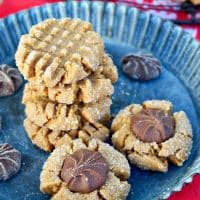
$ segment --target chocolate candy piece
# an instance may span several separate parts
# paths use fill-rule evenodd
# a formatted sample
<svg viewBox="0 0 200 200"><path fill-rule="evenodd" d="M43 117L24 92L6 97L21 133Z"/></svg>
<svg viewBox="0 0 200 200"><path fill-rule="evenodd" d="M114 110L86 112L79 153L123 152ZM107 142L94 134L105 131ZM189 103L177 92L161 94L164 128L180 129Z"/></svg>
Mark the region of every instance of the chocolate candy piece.
<svg viewBox="0 0 200 200"><path fill-rule="evenodd" d="M124 57L122 60L123 68L122 68L125 74L126 74L131 78L135 80L140 80L145 81L153 79L159 76L161 72L161 67L162 69L160 62L155 58L149 55L142 55L144 56L138 55L131 55Z"/></svg>
<svg viewBox="0 0 200 200"><path fill-rule="evenodd" d="M0 97L2 96L6 96L11 95L21 86L22 82L22 78L19 72L16 68L10 67L6 65L0 65Z"/></svg>
<svg viewBox="0 0 200 200"><path fill-rule="evenodd" d="M10 178L15 174L18 172L21 167L21 153L10 145L6 143L4 144L0 144L0 180L2 180L4 181Z"/></svg>
<svg viewBox="0 0 200 200"><path fill-rule="evenodd" d="M138 138L144 142L154 142L159 143L163 142L173 136L175 131L175 123L174 118L166 113L162 110L154 109L143 109L141 112L136 114L132 116L132 125L131 127L133 132L136 136Z"/></svg>
<svg viewBox="0 0 200 200"><path fill-rule="evenodd" d="M87 193L89 193L101 187L106 181L108 174L108 170L109 170L107 162L103 156L98 152L85 149L75 151L72 155L68 155L65 160L61 171L61 178L67 185L70 190L74 192Z"/></svg>

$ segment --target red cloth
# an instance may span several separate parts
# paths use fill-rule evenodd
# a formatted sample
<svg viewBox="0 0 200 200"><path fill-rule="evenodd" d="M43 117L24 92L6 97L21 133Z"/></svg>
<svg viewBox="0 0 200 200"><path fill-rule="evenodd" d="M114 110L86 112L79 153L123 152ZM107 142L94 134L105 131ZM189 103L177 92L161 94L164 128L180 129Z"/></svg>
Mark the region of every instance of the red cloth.
<svg viewBox="0 0 200 200"><path fill-rule="evenodd" d="M141 10L155 14L165 19L174 20L191 20L191 15L187 13L177 9L180 4L179 3L175 3L175 0L122 0L119 2L124 2L131 5L136 7L140 9ZM199 40L200 40L200 25L194 25L190 24L192 25L183 25L182 28L189 32L196 38ZM200 18L200 8L196 14L196 17Z"/></svg>
<svg viewBox="0 0 200 200"><path fill-rule="evenodd" d="M58 0L20 0L16 1L10 0L3 0L3 1L2 5L0 2L0 18L24 9L30 8L30 7L44 4L45 3L52 3L60 1ZM188 184L183 187L182 191L172 194L169 200L200 200L200 175L196 175L194 178L192 183ZM135 3L147 3L151 4L152 3L156 4L157 3L162 4L167 2L169 3L173 3L168 0L129 0L128 2L132 5ZM200 39L200 26L186 26L188 27L184 27L184 28L192 30L193 34L196 38ZM176 15L178 19L188 18L185 13L180 12ZM159 13L156 11L152 11L157 14L161 15L164 13ZM165 15L169 17L169 14ZM117 2L117 0L112 1ZM145 9L143 8L143 10L147 10ZM0 0L1 3L2 0ZM200 12L199 15L200 17Z"/></svg>

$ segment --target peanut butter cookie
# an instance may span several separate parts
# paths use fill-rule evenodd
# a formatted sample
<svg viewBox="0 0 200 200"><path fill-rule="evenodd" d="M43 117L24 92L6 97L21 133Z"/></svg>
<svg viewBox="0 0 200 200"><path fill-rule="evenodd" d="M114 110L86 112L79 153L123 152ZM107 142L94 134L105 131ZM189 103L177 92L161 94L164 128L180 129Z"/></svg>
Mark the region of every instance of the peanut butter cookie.
<svg viewBox="0 0 200 200"><path fill-rule="evenodd" d="M112 137L112 141L115 147L126 154L131 162L141 168L156 171L166 172L168 169L168 161L178 166L184 165L182 164L188 157L190 153L192 146L192 130L191 125L186 115L183 111L172 113L172 105L169 101L153 100L150 101L145 101L142 105L134 104L130 105L120 112L115 118L112 124L112 130L114 133Z"/></svg>
<svg viewBox="0 0 200 200"><path fill-rule="evenodd" d="M115 79L115 73L112 69L110 72L110 76L108 72L105 72L107 79L103 73L103 67L102 70L94 73L89 76L83 80L70 84L67 85L59 84L55 86L50 88L45 86L44 82L39 79L35 78L30 79L28 83L26 84L23 97L23 103L27 104L26 103L31 101L44 100L49 100L60 103L64 103L69 105L74 103L75 102L81 102L86 103L97 102L100 98L104 98L109 97L113 94L114 90L112 83ZM112 67L114 67L114 65L109 65ZM108 65L105 67L110 66Z"/></svg>
<svg viewBox="0 0 200 200"><path fill-rule="evenodd" d="M53 151L45 163L40 176L40 190L45 193L49 193L52 197L51 200L62 200L66 199L71 200L81 200L85 199L90 200L99 200L103 199L108 200L125 200L130 190L130 186L127 181L127 180L130 175L130 168L128 162L123 154L122 154L109 145L95 139L90 140L88 143L84 143L81 139L76 139L70 144L65 144L58 147Z"/></svg>
<svg viewBox="0 0 200 200"><path fill-rule="evenodd" d="M109 134L109 129L100 123L96 122L92 123L92 122L83 121L80 129L76 130L67 131L55 130L51 130L45 126L41 127L35 124L27 118L24 121L24 126L27 133L29 137L33 144L42 149L45 151L51 151L55 148L63 144L71 144L73 139L80 138L85 142L87 142L92 138L96 138L102 141L104 141L108 138Z"/></svg>
<svg viewBox="0 0 200 200"><path fill-rule="evenodd" d="M106 78L110 79L112 83L115 83L116 82L118 78L118 74L116 66L114 65L112 60L110 56L109 56L105 53L104 52L102 67L102 73ZM99 71L101 74L101 69L96 70Z"/></svg>
<svg viewBox="0 0 200 200"><path fill-rule="evenodd" d="M34 77L40 78L45 83L47 87L53 87L59 83L70 84L83 79L93 72L97 70L100 65L103 61L104 47L101 37L95 32L94 32L90 23L82 21L79 19L70 19L67 18L63 19L50 19L46 20L41 23L36 25L31 28L29 33L21 37L16 55L16 64L21 72L27 80Z"/></svg>
<svg viewBox="0 0 200 200"><path fill-rule="evenodd" d="M81 120L87 120L88 122L97 123L95 122L102 123L107 123L110 118L110 106L112 102L110 98L104 98L106 99L102 99L95 103L91 103L82 105L83 104L77 104L69 105L56 103L48 101L44 101L28 102L26 105L25 111L27 118L31 120L34 123L39 126L44 126L44 125L48 128L52 130L60 130L65 131L76 130L80 128L82 124L81 125Z"/></svg>

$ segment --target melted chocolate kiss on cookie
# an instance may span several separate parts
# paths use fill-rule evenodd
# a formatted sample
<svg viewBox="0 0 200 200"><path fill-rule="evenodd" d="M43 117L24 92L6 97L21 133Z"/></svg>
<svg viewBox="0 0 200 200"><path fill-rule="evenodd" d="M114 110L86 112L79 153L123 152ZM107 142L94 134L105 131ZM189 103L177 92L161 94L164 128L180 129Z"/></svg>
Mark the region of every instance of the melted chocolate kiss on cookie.
<svg viewBox="0 0 200 200"><path fill-rule="evenodd" d="M74 192L87 193L89 193L99 188L103 185L105 184L107 177L109 168L107 162L103 156L98 152L85 149L75 151L72 155L68 155L65 159L61 172L61 178L67 185L70 190Z"/></svg>
<svg viewBox="0 0 200 200"><path fill-rule="evenodd" d="M136 114L132 116L132 125L131 127L133 132L136 136L138 138L144 142L153 142L160 143L165 141L174 135L175 129L175 123L174 118L166 113L162 110L154 109L143 109L141 112Z"/></svg>

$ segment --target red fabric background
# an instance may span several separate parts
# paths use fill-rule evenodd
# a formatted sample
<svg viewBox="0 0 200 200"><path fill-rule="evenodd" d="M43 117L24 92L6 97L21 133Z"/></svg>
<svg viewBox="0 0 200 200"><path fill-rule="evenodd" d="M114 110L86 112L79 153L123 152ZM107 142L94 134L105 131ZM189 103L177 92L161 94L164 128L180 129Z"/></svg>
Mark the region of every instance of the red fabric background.
<svg viewBox="0 0 200 200"><path fill-rule="evenodd" d="M60 1L58 0L14 0L3 0L3 2L4 3L0 4L0 18L24 9L30 8L30 7L44 4L45 3L52 3ZM192 183L188 184L183 187L182 191L172 194L169 200L200 200L200 175L196 175L194 178ZM146 0L146 2L152 2L152 0ZM112 0L115 1L117 0Z"/></svg>

